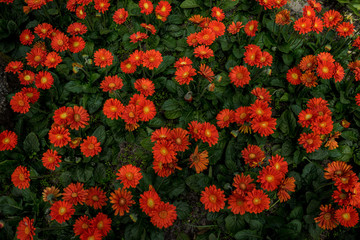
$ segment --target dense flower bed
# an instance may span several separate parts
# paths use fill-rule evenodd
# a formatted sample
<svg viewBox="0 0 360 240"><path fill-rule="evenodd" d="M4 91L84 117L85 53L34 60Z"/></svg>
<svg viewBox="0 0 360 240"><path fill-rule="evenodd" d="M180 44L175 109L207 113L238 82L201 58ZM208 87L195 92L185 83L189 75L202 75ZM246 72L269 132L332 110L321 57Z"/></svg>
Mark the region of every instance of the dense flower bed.
<svg viewBox="0 0 360 240"><path fill-rule="evenodd" d="M308 0L301 16L291 13L287 6L287 0L232 0L210 1L184 0L139 1L77 0L60 1L30 0L0 0L2 5L0 25L0 51L13 58L5 67L7 76L16 78L18 89L7 97L13 113L12 122L0 128L0 183L2 187L0 201L0 237L6 239L60 239L64 238L89 239L263 239L348 238L356 235L359 219L360 197L359 166L360 88L356 85L360 78L360 39L353 23L336 10L328 9L314 0Z"/></svg>

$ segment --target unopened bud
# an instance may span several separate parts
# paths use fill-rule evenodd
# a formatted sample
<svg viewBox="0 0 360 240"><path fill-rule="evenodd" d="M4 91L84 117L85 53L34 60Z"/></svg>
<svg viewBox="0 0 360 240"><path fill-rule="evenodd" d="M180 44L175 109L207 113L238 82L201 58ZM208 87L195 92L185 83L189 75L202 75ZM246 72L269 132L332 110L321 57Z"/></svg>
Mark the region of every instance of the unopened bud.
<svg viewBox="0 0 360 240"><path fill-rule="evenodd" d="M0 229L4 228L4 224L5 225L4 221L0 220Z"/></svg>
<svg viewBox="0 0 360 240"><path fill-rule="evenodd" d="M212 83L208 85L208 90L212 92L213 92L215 88L215 84L213 83Z"/></svg>
<svg viewBox="0 0 360 240"><path fill-rule="evenodd" d="M186 93L184 97L184 100L190 102L193 100L192 93L191 91L190 91Z"/></svg>
<svg viewBox="0 0 360 240"><path fill-rule="evenodd" d="M332 47L331 49L331 45L327 44L325 47L326 52L327 51L331 51Z"/></svg>
<svg viewBox="0 0 360 240"><path fill-rule="evenodd" d="M218 75L215 77L215 79L217 82L221 82L222 80L222 76Z"/></svg>
<svg viewBox="0 0 360 240"><path fill-rule="evenodd" d="M349 128L350 126L350 122L349 122L345 119L344 118L341 122L341 125L345 128Z"/></svg>

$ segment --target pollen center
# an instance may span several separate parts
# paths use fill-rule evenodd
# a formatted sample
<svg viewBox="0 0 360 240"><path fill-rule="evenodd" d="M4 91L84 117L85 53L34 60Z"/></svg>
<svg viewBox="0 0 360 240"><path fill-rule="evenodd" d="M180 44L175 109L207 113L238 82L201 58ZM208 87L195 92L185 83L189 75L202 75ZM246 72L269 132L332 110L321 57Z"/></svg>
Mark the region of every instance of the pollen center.
<svg viewBox="0 0 360 240"><path fill-rule="evenodd" d="M67 209L64 207L60 207L58 212L59 212L60 215L64 215L65 214Z"/></svg>
<svg viewBox="0 0 360 240"><path fill-rule="evenodd" d="M160 218L165 219L167 217L168 213L167 211L161 211L159 214L159 216Z"/></svg>
<svg viewBox="0 0 360 240"><path fill-rule="evenodd" d="M160 153L164 156L165 156L169 153L168 152L167 148L163 147L160 149Z"/></svg>
<svg viewBox="0 0 360 240"><path fill-rule="evenodd" d="M71 195L71 197L75 198L79 195L75 192L73 192Z"/></svg>
<svg viewBox="0 0 360 240"><path fill-rule="evenodd" d="M126 200L124 198L120 198L119 201L119 205L122 206L126 204Z"/></svg>
<svg viewBox="0 0 360 240"><path fill-rule="evenodd" d="M259 205L261 203L261 199L257 198L254 198L252 202L253 202L254 205Z"/></svg>
<svg viewBox="0 0 360 240"><path fill-rule="evenodd" d="M210 202L215 203L216 203L217 197L214 195L210 195L209 198Z"/></svg>
<svg viewBox="0 0 360 240"><path fill-rule="evenodd" d="M347 221L351 220L349 219L351 218L349 213L343 213L342 216L343 219Z"/></svg>
<svg viewBox="0 0 360 240"><path fill-rule="evenodd" d="M149 208L153 208L155 204L154 200L151 198L150 197L147 201L147 205Z"/></svg>
<svg viewBox="0 0 360 240"><path fill-rule="evenodd" d="M129 172L128 171L125 175L128 180L132 180L134 176L133 173Z"/></svg>

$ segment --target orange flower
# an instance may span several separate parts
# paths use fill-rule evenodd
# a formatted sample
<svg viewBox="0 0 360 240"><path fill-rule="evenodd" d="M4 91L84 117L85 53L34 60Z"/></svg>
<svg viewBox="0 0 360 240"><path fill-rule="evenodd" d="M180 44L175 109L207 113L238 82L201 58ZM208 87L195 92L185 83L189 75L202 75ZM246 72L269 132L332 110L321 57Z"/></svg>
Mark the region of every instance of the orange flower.
<svg viewBox="0 0 360 240"><path fill-rule="evenodd" d="M212 144L213 145L217 144L219 136L219 135L218 131L214 125L209 123L210 122L206 122L202 124L199 135L203 142L207 142L211 148Z"/></svg>
<svg viewBox="0 0 360 240"><path fill-rule="evenodd" d="M214 77L214 74L211 68L205 65L206 64L201 64L198 73L208 80L209 82L213 82L212 81Z"/></svg>
<svg viewBox="0 0 360 240"><path fill-rule="evenodd" d="M252 44L250 44L244 47L246 51L245 51L244 55L245 57L244 59L245 63L251 66L252 66L256 65L259 60L258 57L260 56L261 52L261 50L259 46Z"/></svg>
<svg viewBox="0 0 360 240"><path fill-rule="evenodd" d="M36 87L40 88L41 89L50 89L52 86L54 82L54 79L50 72L44 71L39 71L35 78L35 83Z"/></svg>
<svg viewBox="0 0 360 240"><path fill-rule="evenodd" d="M29 29L24 29L26 30L23 30L19 37L20 39L21 44L26 45L31 45L35 37Z"/></svg>
<svg viewBox="0 0 360 240"><path fill-rule="evenodd" d="M244 215L247 210L247 207L245 199L245 195L237 191L233 191L231 195L228 198L229 209L235 214L237 214Z"/></svg>
<svg viewBox="0 0 360 240"><path fill-rule="evenodd" d="M118 100L117 99L109 98L111 99L107 99L104 104L103 111L104 115L113 120L114 118L117 119L120 117L125 108L123 104Z"/></svg>
<svg viewBox="0 0 360 240"><path fill-rule="evenodd" d="M94 60L95 66L101 66L99 67L104 68L107 66L111 66L113 62L114 57L113 56L111 52L105 49L98 49L94 54Z"/></svg>
<svg viewBox="0 0 360 240"><path fill-rule="evenodd" d="M244 85L249 84L250 80L250 73L246 67L244 66L236 66L230 71L229 76L229 77L232 83L237 87L242 86L240 87L244 87Z"/></svg>
<svg viewBox="0 0 360 240"><path fill-rule="evenodd" d="M107 204L106 201L108 200L105 193L101 188L97 187L92 187L87 190L87 197L85 201L85 204L94 208L95 209L100 209Z"/></svg>
<svg viewBox="0 0 360 240"><path fill-rule="evenodd" d="M319 135L315 133L302 133L300 136L299 140L298 140L300 144L304 147L307 153L311 153L320 148L322 142Z"/></svg>
<svg viewBox="0 0 360 240"><path fill-rule="evenodd" d="M205 58L207 59L214 56L213 50L208 47L204 45L199 45L201 46L196 47L194 50L195 57L198 57L202 59Z"/></svg>
<svg viewBox="0 0 360 240"><path fill-rule="evenodd" d="M142 179L142 175L140 171L141 169L130 164L129 164L121 167L116 174L118 176L116 179L121 181L122 185L123 183L124 188L128 188L133 187L131 188L136 188L136 187L141 179Z"/></svg>
<svg viewBox="0 0 360 240"><path fill-rule="evenodd" d="M147 69L153 70L154 68L158 68L161 63L162 63L163 59L161 54L159 51L152 49L153 50L148 50L144 53L143 58L143 66L149 68Z"/></svg>
<svg viewBox="0 0 360 240"><path fill-rule="evenodd" d="M100 13L103 13L108 10L108 9L110 5L109 1L107 0L94 0L95 6L94 4L94 8Z"/></svg>
<svg viewBox="0 0 360 240"><path fill-rule="evenodd" d="M225 15L222 9L218 7L213 7L211 11L211 16L215 18L219 21L222 21L225 17Z"/></svg>
<svg viewBox="0 0 360 240"><path fill-rule="evenodd" d="M44 62L46 57L46 51L39 47L35 47L35 46L29 51L31 52L26 53L26 57L27 63L28 65L35 68L41 64L41 66Z"/></svg>
<svg viewBox="0 0 360 240"><path fill-rule="evenodd" d="M74 110L70 107L62 106L64 107L58 108L60 109L55 110L53 118L55 123L59 125L67 125L71 120L70 121L71 112Z"/></svg>
<svg viewBox="0 0 360 240"><path fill-rule="evenodd" d="M70 138L70 134L68 129L59 127L53 127L49 132L49 137L50 143L51 143L56 147L62 147L68 144L68 143L71 139Z"/></svg>
<svg viewBox="0 0 360 240"><path fill-rule="evenodd" d="M86 17L86 13L84 9L84 7L85 6L81 5L77 7L76 10L76 16L80 19L85 19Z"/></svg>
<svg viewBox="0 0 360 240"><path fill-rule="evenodd" d="M86 33L87 32L87 28L84 24L77 22L70 24L67 29L67 33L68 33L73 36L80 35L82 35Z"/></svg>
<svg viewBox="0 0 360 240"><path fill-rule="evenodd" d="M15 187L19 188L20 189L24 189L29 188L30 184L30 172L26 167L19 165L14 171L11 176L11 180Z"/></svg>
<svg viewBox="0 0 360 240"><path fill-rule="evenodd" d="M100 142L98 142L96 137L94 136L87 136L87 139L83 140L83 143L80 145L81 151L84 155L84 156L88 157L90 156L92 157L99 154L100 153L102 149L100 146Z"/></svg>
<svg viewBox="0 0 360 240"><path fill-rule="evenodd" d="M341 82L343 79L345 74L344 69L339 63L335 62L334 65L334 76L333 76L335 80L335 82Z"/></svg>
<svg viewBox="0 0 360 240"><path fill-rule="evenodd" d="M202 124L197 122L198 121L193 121L189 123L188 129L191 135L196 141L200 139L200 133L202 126Z"/></svg>
<svg viewBox="0 0 360 240"><path fill-rule="evenodd" d="M299 65L300 69L303 71L305 71L315 69L316 65L316 57L313 55L308 55L304 57L303 57Z"/></svg>
<svg viewBox="0 0 360 240"><path fill-rule="evenodd" d="M311 31L312 23L311 19L304 17L302 17L295 21L294 26L294 30L299 32L299 34L305 34Z"/></svg>
<svg viewBox="0 0 360 240"><path fill-rule="evenodd" d="M160 160L155 158L153 164L153 168L156 174L161 177L167 177L171 175L171 174L175 172L175 169L177 169L181 170L182 169L178 167L177 162L178 161L176 158L171 161L173 162L168 163L164 163L164 162Z"/></svg>
<svg viewBox="0 0 360 240"><path fill-rule="evenodd" d="M300 79L303 84L307 87L311 88L312 87L316 87L318 84L317 80L319 79L315 76L314 72L307 70L309 71L307 71L303 74L301 75Z"/></svg>
<svg viewBox="0 0 360 240"><path fill-rule="evenodd" d="M142 64L143 58L142 60L144 52L142 51L136 50L129 56L128 60L129 62L130 60L131 64L134 64L136 69L136 66L140 66Z"/></svg>
<svg viewBox="0 0 360 240"><path fill-rule="evenodd" d="M202 151L204 152L199 153L198 150L198 146L196 146L194 153L190 155L189 159L191 163L190 168L195 167L196 173L199 173L207 169L208 163L209 163L208 154L207 150Z"/></svg>
<svg viewBox="0 0 360 240"><path fill-rule="evenodd" d="M139 117L139 120L147 122L154 118L156 114L156 109L154 103L151 101L146 99L142 101L139 104L136 109L137 111L136 115L140 116Z"/></svg>
<svg viewBox="0 0 360 240"><path fill-rule="evenodd" d="M155 159L163 162L164 163L171 163L176 157L176 153L174 147L174 146L171 142L164 140L160 140L156 142L152 149L153 149L153 155Z"/></svg>
<svg viewBox="0 0 360 240"><path fill-rule="evenodd" d="M126 60L122 62L121 61L120 67L123 72L129 74L131 74L135 72L137 68L137 65L133 63L128 59Z"/></svg>
<svg viewBox="0 0 360 240"><path fill-rule="evenodd" d="M69 47L69 39L64 33L60 32L59 32L52 38L51 42L51 46L55 51L60 52L67 50Z"/></svg>
<svg viewBox="0 0 360 240"><path fill-rule="evenodd" d="M282 176L286 176L285 175L288 171L288 164L284 159L284 158L278 155L274 155L276 156L272 156L270 160L269 158L269 166L273 168L277 171L281 173Z"/></svg>
<svg viewBox="0 0 360 240"><path fill-rule="evenodd" d="M224 35L226 27L225 26L222 22L214 20L209 22L208 27L215 33L216 37L218 37ZM201 23L203 24L206 22Z"/></svg>
<svg viewBox="0 0 360 240"><path fill-rule="evenodd" d="M321 211L320 215L318 217L314 218L315 222L318 223L318 226L323 229L331 230L337 227L338 226L338 222L335 217L335 209L332 208L331 204L327 205L321 205L320 209Z"/></svg>
<svg viewBox="0 0 360 240"><path fill-rule="evenodd" d="M35 232L36 228L34 226L34 219L29 219L28 217L24 217L19 223L17 229L16 236L17 234L17 239L24 240L33 240L33 236L35 236Z"/></svg>
<svg viewBox="0 0 360 240"><path fill-rule="evenodd" d="M198 24L199 24L204 21L204 17L203 17L200 15L195 15L191 16L188 20L193 23Z"/></svg>
<svg viewBox="0 0 360 240"><path fill-rule="evenodd" d="M73 226L73 230L75 235L79 236L83 235L86 231L87 230L89 229L90 225L90 221L88 217L88 216L85 215L80 217L75 221L75 224Z"/></svg>
<svg viewBox="0 0 360 240"><path fill-rule="evenodd" d="M280 201L280 202L284 202L290 199L290 196L288 192L295 192L295 178L293 177L289 177L291 178L284 178L281 182L279 186L279 189L277 195Z"/></svg>
<svg viewBox="0 0 360 240"><path fill-rule="evenodd" d="M269 103L264 100L260 100L256 99L254 104L253 104L248 108L249 112L251 118L268 117L271 117L272 113L270 106L269 108Z"/></svg>
<svg viewBox="0 0 360 240"><path fill-rule="evenodd" d="M261 190L254 189L250 192L248 192L245 198L248 208L248 212L258 214L256 213L260 213L266 209L269 209L270 205L270 200L267 194L266 194Z"/></svg>
<svg viewBox="0 0 360 240"><path fill-rule="evenodd" d="M223 109L218 113L216 117L217 121L217 124L220 128L229 127L229 126L234 120L234 113L236 113L232 110L227 109Z"/></svg>
<svg viewBox="0 0 360 240"><path fill-rule="evenodd" d="M137 107L133 104L128 103L130 104L126 106L124 110L121 114L121 118L128 124L134 124L138 122L139 120L139 115L137 113L136 108Z"/></svg>
<svg viewBox="0 0 360 240"><path fill-rule="evenodd" d="M302 74L299 68L298 67L294 67L290 69L289 69L287 73L286 78L288 82L294 85L297 85L301 83L301 80L300 79Z"/></svg>
<svg viewBox="0 0 360 240"><path fill-rule="evenodd" d="M244 30L247 36L253 37L255 36L257 31L258 31L258 21L254 20L253 20L251 21L250 21L245 25Z"/></svg>
<svg viewBox="0 0 360 240"><path fill-rule="evenodd" d="M113 91L121 89L123 86L123 80L119 77L116 75L114 76L106 76L102 82L100 84L100 88L105 92L113 92Z"/></svg>
<svg viewBox="0 0 360 240"><path fill-rule="evenodd" d="M257 181L258 182L260 183L262 188L269 191L274 191L280 184L283 176L282 175L279 171L276 171L273 167L269 166L263 168L259 173Z"/></svg>
<svg viewBox="0 0 360 240"><path fill-rule="evenodd" d="M241 28L245 27L242 24L242 22L232 22L228 27L228 32L234 35L238 33L241 29Z"/></svg>
<svg viewBox="0 0 360 240"><path fill-rule="evenodd" d="M40 95L39 91L35 88L29 87L30 88L25 88L25 87L21 89L21 93L22 93L28 97L29 101L29 103L33 103L37 102L38 98L39 100Z"/></svg>
<svg viewBox="0 0 360 240"><path fill-rule="evenodd" d="M21 84L24 85L28 85L35 81L35 73L32 73L34 72L27 70L22 71L24 72L19 73L18 77L20 81Z"/></svg>
<svg viewBox="0 0 360 240"><path fill-rule="evenodd" d="M234 120L238 125L243 124L248 121L250 120L250 116L249 107L245 107L241 106L235 110L234 116Z"/></svg>
<svg viewBox="0 0 360 240"><path fill-rule="evenodd" d="M75 129L77 130L80 128L78 127L83 128L87 125L88 125L89 117L89 115L86 109L85 109L81 106L74 106L73 109L73 111L70 111L69 121L70 127L71 129Z"/></svg>
<svg viewBox="0 0 360 240"><path fill-rule="evenodd" d="M312 123L311 128L314 133L321 134L328 134L332 131L333 127L333 122L330 115L325 115L323 116L318 116L314 122Z"/></svg>
<svg viewBox="0 0 360 240"><path fill-rule="evenodd" d="M335 217L339 224L345 227L353 227L357 224L359 220L359 216L357 211L351 206L346 206L335 211Z"/></svg>
<svg viewBox="0 0 360 240"><path fill-rule="evenodd" d="M258 88L254 88L251 92L251 94L252 94L257 97L258 100L262 100L268 102L266 103L270 103L271 101L271 96L269 92L266 88L262 88L256 87Z"/></svg>
<svg viewBox="0 0 360 240"><path fill-rule="evenodd" d="M330 10L326 12L325 12L323 16L323 19L325 27L330 28L335 27L338 23L342 21L343 18L339 12L334 10Z"/></svg>
<svg viewBox="0 0 360 240"><path fill-rule="evenodd" d="M358 93L355 97L356 104L359 106L360 106L360 93Z"/></svg>
<svg viewBox="0 0 360 240"><path fill-rule="evenodd" d="M85 230L83 234L81 235L80 236L80 240L102 240L103 238L103 236L102 236L100 231L96 228L92 228L90 227L89 229Z"/></svg>
<svg viewBox="0 0 360 240"><path fill-rule="evenodd" d="M340 161L333 161L335 162L328 163L327 167L324 170L324 178L327 179L331 179L335 181L338 178L348 175L352 172L351 170L352 166L345 163L346 162Z"/></svg>
<svg viewBox="0 0 360 240"><path fill-rule="evenodd" d="M6 130L0 133L0 151L11 150L15 148L17 144L18 137L17 136L14 132Z"/></svg>
<svg viewBox="0 0 360 240"><path fill-rule="evenodd" d="M70 52L75 53L77 53L81 51L85 48L85 44L86 44L82 37L78 36L74 36L69 39L69 48Z"/></svg>
<svg viewBox="0 0 360 240"><path fill-rule="evenodd" d="M259 146L249 144L246 148L242 150L241 154L245 161L245 164L249 164L250 167L255 167L261 164L265 157L265 153L261 150Z"/></svg>
<svg viewBox="0 0 360 240"><path fill-rule="evenodd" d="M202 191L200 201L204 204L205 210L209 210L209 212L218 212L225 207L225 198L224 191L220 189L216 188L216 186L214 185L210 185L212 186L207 187L206 186L204 191Z"/></svg>
<svg viewBox="0 0 360 240"><path fill-rule="evenodd" d="M53 28L51 24L45 23L41 23L43 24L39 24L34 28L34 32L41 38L44 39L50 35L53 30Z"/></svg>
<svg viewBox="0 0 360 240"><path fill-rule="evenodd" d="M169 203L159 202L155 207L151 214L151 221L153 225L161 229L163 228L167 228L170 226L172 226L177 217L176 208L177 207Z"/></svg>
<svg viewBox="0 0 360 240"><path fill-rule="evenodd" d="M170 140L171 138L171 133L170 129L169 129L165 127L161 127L160 129L156 129L152 134L151 139L152 142L155 142L161 140Z"/></svg>
<svg viewBox="0 0 360 240"><path fill-rule="evenodd" d="M211 45L215 40L216 36L212 29L208 28L204 28L204 29L197 33L196 36L196 37L198 44L209 45Z"/></svg>
<svg viewBox="0 0 360 240"><path fill-rule="evenodd" d="M157 16L160 16L164 18L163 21L165 21L168 16L169 16L172 9L171 10L171 6L169 2L165 1L160 1L156 7L155 10L157 17L160 18Z"/></svg>
<svg viewBox="0 0 360 240"><path fill-rule="evenodd" d="M140 0L138 4L141 10L141 13L143 13L147 15L151 14L153 11L153 5L151 1L147 0Z"/></svg>
<svg viewBox="0 0 360 240"><path fill-rule="evenodd" d="M83 188L84 184L82 183L77 182L76 184L74 183L70 183L67 187L63 189L64 193L62 194L63 198L63 200L68 202L74 205L80 204L81 206L86 200L86 198L88 194L87 190L86 190Z"/></svg>
<svg viewBox="0 0 360 240"><path fill-rule="evenodd" d="M190 145L188 133L188 131L184 129L180 128L176 128L176 129L171 130L170 135L174 148L175 151L180 151L182 152L188 149L188 145Z"/></svg>
<svg viewBox="0 0 360 240"><path fill-rule="evenodd" d="M348 22L344 22L340 24L339 24L336 30L339 36L346 37L352 35L354 32L354 25Z"/></svg>
<svg viewBox="0 0 360 240"><path fill-rule="evenodd" d="M318 12L321 12L322 7L320 3L316 2L316 0L307 0L307 3Z"/></svg>
<svg viewBox="0 0 360 240"><path fill-rule="evenodd" d="M197 38L197 33L194 33L190 34L187 38L187 44L190 46L197 46L199 44Z"/></svg>
<svg viewBox="0 0 360 240"><path fill-rule="evenodd" d="M196 70L190 65L185 65L187 66L182 66L178 68L177 69L175 73L175 79L180 85L184 85L185 84L189 85L189 84L193 79L192 77L196 75Z"/></svg>
<svg viewBox="0 0 360 240"><path fill-rule="evenodd" d="M316 31L314 32L319 33L323 31L323 23L320 18L316 17L312 20L313 25L312 23L312 31Z"/></svg>
<svg viewBox="0 0 360 240"><path fill-rule="evenodd" d="M10 102L11 108L12 108L14 112L23 113L27 113L29 110L30 109L29 100L27 96L21 92L17 92L12 98Z"/></svg>
<svg viewBox="0 0 360 240"><path fill-rule="evenodd" d="M137 32L133 34L130 37L130 42L135 43L136 43L143 40L148 38L148 35L145 33L139 32Z"/></svg>
<svg viewBox="0 0 360 240"><path fill-rule="evenodd" d="M303 10L303 17L307 18L314 19L316 15L315 16L315 12L314 9L310 6L304 6L302 10Z"/></svg>
<svg viewBox="0 0 360 240"><path fill-rule="evenodd" d="M55 167L60 167L59 163L61 162L61 156L59 156L56 150L54 150L48 149L43 155L42 160L44 167L50 170L55 170Z"/></svg>
<svg viewBox="0 0 360 240"><path fill-rule="evenodd" d="M82 138L78 137L77 138L71 139L70 143L69 141L69 146L73 149L77 148L80 144L82 140Z"/></svg>
<svg viewBox="0 0 360 240"><path fill-rule="evenodd" d="M235 176L233 180L233 184L232 184L236 189L237 192L243 195L244 194L247 192L252 191L255 187L255 183L253 183L254 180L252 179L250 175L244 175L244 173L241 173L241 175L237 174Z"/></svg>
<svg viewBox="0 0 360 240"><path fill-rule="evenodd" d="M115 215L123 216L125 213L126 212L128 213L130 209L131 205L132 205L136 202L132 199L132 195L130 191L128 191L124 188L120 188L111 193L110 200L113 210L115 210Z"/></svg>
<svg viewBox="0 0 360 240"><path fill-rule="evenodd" d="M68 202L64 201L57 201L51 206L50 211L50 215L52 220L56 220L60 224L70 219L75 212L75 209L74 209L72 204Z"/></svg>
<svg viewBox="0 0 360 240"><path fill-rule="evenodd" d="M58 64L60 64L62 62L62 58L60 57L58 53L54 52L50 52L46 57L44 64L46 67L51 68L56 68Z"/></svg>
<svg viewBox="0 0 360 240"><path fill-rule="evenodd" d="M323 62L318 64L317 71L318 76L324 79L330 79L332 77L334 72L335 66L332 62Z"/></svg>
<svg viewBox="0 0 360 240"><path fill-rule="evenodd" d="M258 52L257 54L259 55L255 58L256 60L256 62L255 63L257 67L261 68L265 66L271 66L272 64L273 59L272 55L269 55L271 54L265 51L262 52Z"/></svg>
<svg viewBox="0 0 360 240"><path fill-rule="evenodd" d="M90 222L90 228L98 230L100 232L102 237L106 237L109 232L111 229L111 224L112 220L107 215L102 213L98 213L95 218L93 218Z"/></svg>
<svg viewBox="0 0 360 240"><path fill-rule="evenodd" d="M143 192L144 193L140 195L139 203L140 207L145 214L150 215L155 208L155 206L159 204L161 201L160 197L159 196L155 191L156 190L152 189L151 190Z"/></svg>
<svg viewBox="0 0 360 240"><path fill-rule="evenodd" d="M5 68L5 72L10 72L15 73L13 74L20 73L22 71L23 67L23 63L19 61L12 61L10 62L9 62L7 66Z"/></svg>
<svg viewBox="0 0 360 240"><path fill-rule="evenodd" d="M146 28L144 29L149 30L154 36L156 33L156 28L151 24L142 23L141 25L140 23L140 26Z"/></svg>
<svg viewBox="0 0 360 240"><path fill-rule="evenodd" d="M118 24L123 24L126 20L128 16L128 12L123 8L121 8L116 11L115 12L113 16L113 21Z"/></svg>
<svg viewBox="0 0 360 240"><path fill-rule="evenodd" d="M142 78L135 81L134 86L139 92L145 96L150 96L154 94L155 92L155 88L154 83L150 80L146 78Z"/></svg>
<svg viewBox="0 0 360 240"><path fill-rule="evenodd" d="M253 129L255 133L259 133L262 136L268 136L274 133L274 131L276 128L276 120L277 119L266 116L262 116L252 120L251 124L251 128Z"/></svg>
<svg viewBox="0 0 360 240"><path fill-rule="evenodd" d="M350 172L346 175L342 175L342 177L340 178L336 178L335 180L335 184L334 184L337 188L348 192L353 190L355 185L358 181L359 179L355 173L352 171L348 171Z"/></svg>
<svg viewBox="0 0 360 240"><path fill-rule="evenodd" d="M276 14L275 19L275 23L279 25L286 25L290 23L290 11L285 9L286 10L283 10Z"/></svg>

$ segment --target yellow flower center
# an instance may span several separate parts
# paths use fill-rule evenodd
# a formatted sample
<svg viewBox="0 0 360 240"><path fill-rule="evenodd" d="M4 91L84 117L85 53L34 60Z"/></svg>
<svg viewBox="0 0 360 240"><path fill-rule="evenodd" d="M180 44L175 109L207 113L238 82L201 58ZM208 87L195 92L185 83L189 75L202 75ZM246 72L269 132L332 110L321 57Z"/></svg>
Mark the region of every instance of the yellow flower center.
<svg viewBox="0 0 360 240"><path fill-rule="evenodd" d="M59 39L57 42L58 45L61 46L64 44L63 41L64 40Z"/></svg>
<svg viewBox="0 0 360 240"><path fill-rule="evenodd" d="M217 197L214 195L210 195L209 197L209 201L212 203L216 203Z"/></svg>
<svg viewBox="0 0 360 240"><path fill-rule="evenodd" d="M41 56L35 56L34 59L35 62L40 62L41 60Z"/></svg>
<svg viewBox="0 0 360 240"><path fill-rule="evenodd" d="M128 180L132 180L134 176L133 173L129 172L128 171L125 175Z"/></svg>
<svg viewBox="0 0 360 240"><path fill-rule="evenodd" d="M2 142L5 144L6 144L10 143L10 139L7 137L5 138L4 138Z"/></svg>
<svg viewBox="0 0 360 240"><path fill-rule="evenodd" d="M136 115L132 112L129 112L128 116L131 118L134 118L135 116Z"/></svg>
<svg viewBox="0 0 360 240"><path fill-rule="evenodd" d="M74 120L77 122L81 121L81 117L80 114L74 114Z"/></svg>
<svg viewBox="0 0 360 240"><path fill-rule="evenodd" d="M182 142L181 138L176 138L175 140L176 144L181 145L182 143Z"/></svg>
<svg viewBox="0 0 360 240"><path fill-rule="evenodd" d="M98 222L97 227L98 229L102 229L104 226L103 221L99 221L101 222Z"/></svg>
<svg viewBox="0 0 360 240"><path fill-rule="evenodd" d="M342 217L344 220L348 221L352 218L351 217L349 213L344 213L343 212Z"/></svg>
<svg viewBox="0 0 360 240"><path fill-rule="evenodd" d="M167 211L161 211L159 214L159 216L160 218L165 219L167 217L168 213Z"/></svg>
<svg viewBox="0 0 360 240"><path fill-rule="evenodd" d="M23 100L19 100L18 103L18 105L22 107L22 106L26 105L25 104Z"/></svg>
<svg viewBox="0 0 360 240"><path fill-rule="evenodd" d="M75 192L73 192L71 195L71 197L75 198L79 195Z"/></svg>
<svg viewBox="0 0 360 240"><path fill-rule="evenodd" d="M116 112L117 111L117 107L115 106L111 106L110 109L111 112Z"/></svg>
<svg viewBox="0 0 360 240"><path fill-rule="evenodd" d="M166 156L168 153L168 151L166 147L162 147L160 150L160 153L164 156Z"/></svg>
<svg viewBox="0 0 360 240"><path fill-rule="evenodd" d="M93 195L95 196L92 196L92 200L97 202L98 200L99 202L99 199L97 195Z"/></svg>
<svg viewBox="0 0 360 240"><path fill-rule="evenodd" d="M24 174L20 173L19 175L19 179L20 181L24 181L25 179L25 178Z"/></svg>
<svg viewBox="0 0 360 240"><path fill-rule="evenodd" d="M261 203L261 199L259 198L254 198L253 201L252 201L254 205L259 205Z"/></svg>
<svg viewBox="0 0 360 240"><path fill-rule="evenodd" d="M48 81L47 77L42 77L41 79L41 83L44 84Z"/></svg>
<svg viewBox="0 0 360 240"><path fill-rule="evenodd" d="M30 227L28 226L27 225L24 231L26 235L29 235L30 231Z"/></svg>
<svg viewBox="0 0 360 240"><path fill-rule="evenodd" d="M249 156L250 159L253 159L257 156L253 153L250 153Z"/></svg>
<svg viewBox="0 0 360 240"><path fill-rule="evenodd" d="M30 75L26 75L25 77L24 75L24 80L27 81L31 80L31 76Z"/></svg>
<svg viewBox="0 0 360 240"><path fill-rule="evenodd" d="M150 8L149 7L148 3L144 3L144 8L146 9Z"/></svg>
<svg viewBox="0 0 360 240"><path fill-rule="evenodd" d="M63 119L67 118L68 114L65 112L61 114L60 113L60 118Z"/></svg>
<svg viewBox="0 0 360 240"><path fill-rule="evenodd" d="M64 207L60 207L58 211L59 215L64 215L67 211L68 210Z"/></svg>
<svg viewBox="0 0 360 240"><path fill-rule="evenodd" d="M92 148L93 150L95 146L94 145L94 144L90 143L88 146L88 149L92 150Z"/></svg>
<svg viewBox="0 0 360 240"><path fill-rule="evenodd" d="M237 79L241 79L240 80L243 78L243 74L241 73L237 73L236 75Z"/></svg>
<svg viewBox="0 0 360 240"><path fill-rule="evenodd" d="M272 175L267 175L266 178L265 178L267 182L273 182L274 180L274 176Z"/></svg>
<svg viewBox="0 0 360 240"><path fill-rule="evenodd" d="M211 137L212 135L210 130L208 129L206 129L205 132L205 136L207 137Z"/></svg>
<svg viewBox="0 0 360 240"><path fill-rule="evenodd" d="M153 208L155 206L155 202L154 202L153 198L149 198L147 201L147 205L149 208Z"/></svg>
<svg viewBox="0 0 360 240"><path fill-rule="evenodd" d="M143 108L143 112L146 114L150 112L150 108L147 106L146 106Z"/></svg>
<svg viewBox="0 0 360 240"><path fill-rule="evenodd" d="M75 48L79 46L80 44L80 43L76 41L76 42L73 43L73 47L75 47Z"/></svg>
<svg viewBox="0 0 360 240"><path fill-rule="evenodd" d="M241 190L246 190L247 187L245 183L241 183L240 182L239 187Z"/></svg>
<svg viewBox="0 0 360 240"><path fill-rule="evenodd" d="M119 201L119 205L122 206L126 204L126 200L124 198L120 198Z"/></svg>

